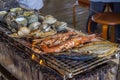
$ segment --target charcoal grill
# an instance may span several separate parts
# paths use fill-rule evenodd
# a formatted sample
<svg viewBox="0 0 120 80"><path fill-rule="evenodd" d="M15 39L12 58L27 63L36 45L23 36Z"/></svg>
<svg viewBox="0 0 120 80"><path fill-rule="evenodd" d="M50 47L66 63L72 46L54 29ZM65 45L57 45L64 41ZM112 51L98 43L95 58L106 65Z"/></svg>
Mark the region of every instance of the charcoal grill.
<svg viewBox="0 0 120 80"><path fill-rule="evenodd" d="M89 60L85 61L73 60L61 58L57 58L56 56L52 55L38 54L31 50L31 44L21 39L17 39L9 37L9 36L6 34L10 32L8 31L10 30L6 29L6 25L0 24L1 25L0 28L0 38L4 41L5 41L12 46L13 46L23 52L27 55L34 60L39 63L39 64L52 69L59 73L64 79L64 80L68 78L72 78L77 75L86 71L92 69L105 63L109 62L111 57L99 58L97 58L95 57Z"/></svg>

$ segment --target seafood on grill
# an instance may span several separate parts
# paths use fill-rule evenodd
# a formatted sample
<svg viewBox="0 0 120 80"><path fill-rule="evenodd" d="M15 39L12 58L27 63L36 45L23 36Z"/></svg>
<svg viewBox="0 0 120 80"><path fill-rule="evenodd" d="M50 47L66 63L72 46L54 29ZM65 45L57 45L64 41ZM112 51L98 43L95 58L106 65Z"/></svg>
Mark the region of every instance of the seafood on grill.
<svg viewBox="0 0 120 80"><path fill-rule="evenodd" d="M38 43L49 45L49 47L53 45L56 45L62 42L63 41L64 41L68 39L73 35L77 35L75 34L77 33L69 31L65 33L59 33L53 36L46 37L41 39L37 39L33 40L33 45L40 44Z"/></svg>
<svg viewBox="0 0 120 80"><path fill-rule="evenodd" d="M23 8L22 8L16 7L18 8L12 8L11 7L10 12L18 12L23 11Z"/></svg>
<svg viewBox="0 0 120 80"><path fill-rule="evenodd" d="M11 37L19 38L29 36L30 32L30 29L26 27L20 27L18 31L18 32L10 34L8 35Z"/></svg>
<svg viewBox="0 0 120 80"><path fill-rule="evenodd" d="M43 21L45 17L40 14L38 16L38 21L43 22Z"/></svg>
<svg viewBox="0 0 120 80"><path fill-rule="evenodd" d="M87 42L89 40L87 38L82 36L83 37L79 37L73 38L62 43L58 45L52 47L48 47L46 44L42 44L41 47L42 50L47 53L51 53L64 51L72 48L79 45L80 44Z"/></svg>
<svg viewBox="0 0 120 80"><path fill-rule="evenodd" d="M24 15L26 17L34 14L34 11L24 11L23 13L23 17Z"/></svg>
<svg viewBox="0 0 120 80"><path fill-rule="evenodd" d="M7 27L11 32L12 33L8 36L19 38L24 37L29 37L36 38L50 36L55 34L59 32L64 32L68 30L66 30L67 24L66 22L59 21L51 15L47 15L43 16L39 13L35 11L31 11L25 10L21 8L13 8L11 9L6 13L5 14L4 16L3 14L6 25L7 23ZM2 13L1 16L2 18ZM23 30L24 29L26 30Z"/></svg>
<svg viewBox="0 0 120 80"><path fill-rule="evenodd" d="M40 45L45 43L45 44L50 46L59 44L60 43L63 41L64 41L70 37L70 35L74 35L77 33L73 32L70 31L65 33L60 33L53 36L49 36L44 38L38 39L34 39L32 45L32 50L33 50L38 53L42 52L40 48Z"/></svg>
<svg viewBox="0 0 120 80"><path fill-rule="evenodd" d="M18 38L20 36L16 33L13 33L8 36Z"/></svg>
<svg viewBox="0 0 120 80"><path fill-rule="evenodd" d="M7 13L7 11L1 11L0 14L0 21L4 21L4 17Z"/></svg>
<svg viewBox="0 0 120 80"><path fill-rule="evenodd" d="M26 19L28 20L28 24L30 24L34 22L38 22L38 15L34 14L33 15L27 16Z"/></svg>
<svg viewBox="0 0 120 80"><path fill-rule="evenodd" d="M92 42L87 44L80 48L74 49L72 51L85 54L97 55L99 57L105 57L111 55L115 53L116 50L117 52L118 46L118 45L114 43L112 43L108 41L98 41L96 42Z"/></svg>
<svg viewBox="0 0 120 80"><path fill-rule="evenodd" d="M18 25L19 22L22 23L20 22L24 20L22 19L18 19L22 17L23 19L22 12L23 14L23 9L19 8L12 8L12 10L11 8L9 12L6 12L8 13L4 16L4 20L7 25L8 25L8 29L12 31L13 32L17 32L16 28L18 28L19 24ZM25 19L25 18L24 17L24 19ZM25 20L25 22L26 22L26 21Z"/></svg>
<svg viewBox="0 0 120 80"><path fill-rule="evenodd" d="M4 17L5 22L8 26L8 29L15 33L16 32L18 31L19 27L25 27L23 26L29 27L27 26L34 22L38 22L38 14L33 11L28 11L24 10L21 8L12 8L12 10L11 8L9 12L7 12L7 13Z"/></svg>
<svg viewBox="0 0 120 80"><path fill-rule="evenodd" d="M62 31L66 29L67 25L67 23L66 22L56 21L58 22L54 23L55 29L58 31Z"/></svg>
<svg viewBox="0 0 120 80"><path fill-rule="evenodd" d="M18 36L21 37L28 36L30 32L30 29L26 27L21 27L18 32Z"/></svg>
<svg viewBox="0 0 120 80"><path fill-rule="evenodd" d="M14 8L10 9L10 12L13 12L17 14L17 15L21 15L23 13L23 9L21 8Z"/></svg>
<svg viewBox="0 0 120 80"><path fill-rule="evenodd" d="M10 24L11 30L13 32L17 32L18 31L20 27L25 26L27 26L27 22L26 17L25 19L22 15L21 17L17 17L17 18L12 20Z"/></svg>
<svg viewBox="0 0 120 80"><path fill-rule="evenodd" d="M32 23L27 27L32 31L33 30L35 30L39 29L39 28L41 24L40 22L34 22Z"/></svg>
<svg viewBox="0 0 120 80"><path fill-rule="evenodd" d="M15 19L14 20L18 25L23 26L27 26L27 21L25 17L21 16L22 17L18 17ZM15 26L16 26L16 25L15 24Z"/></svg>
<svg viewBox="0 0 120 80"><path fill-rule="evenodd" d="M7 22L8 28L9 29L12 31L13 28L11 26L11 22L15 19L17 14L13 12L8 12L6 16L4 17L5 21L6 24ZM14 29L13 32L15 32Z"/></svg>
<svg viewBox="0 0 120 80"><path fill-rule="evenodd" d="M21 27L18 31L19 32L15 33L9 34L10 37L19 38L25 37L34 38L41 38L53 35L57 33L57 32L53 30L47 31L49 32L44 32L40 30L35 30L31 31L29 28L25 27Z"/></svg>
<svg viewBox="0 0 120 80"><path fill-rule="evenodd" d="M60 52L65 51L69 49L71 49L80 45L81 44L85 44L83 43L90 42L94 37L95 39L95 35L89 36L81 36L77 34L75 35L76 34L71 32L72 34L69 33L69 36L67 33L66 36L62 37L64 36L60 37L57 37L57 35L55 39L55 36L53 39L52 37L41 40L38 40L34 41L32 45L33 49L36 47L39 47L43 52L48 53ZM74 34L74 36L70 37L70 36Z"/></svg>
<svg viewBox="0 0 120 80"><path fill-rule="evenodd" d="M48 31L52 30L52 28L49 24L45 23L44 23L40 26L40 30L44 32L48 32Z"/></svg>
<svg viewBox="0 0 120 80"><path fill-rule="evenodd" d="M40 38L50 36L56 34L57 32L53 30L47 31L49 32L44 32L40 30L34 30L36 31L32 31L30 32L30 36L32 36L34 38Z"/></svg>
<svg viewBox="0 0 120 80"><path fill-rule="evenodd" d="M43 23L52 24L54 24L57 20L51 15L46 15L43 20Z"/></svg>

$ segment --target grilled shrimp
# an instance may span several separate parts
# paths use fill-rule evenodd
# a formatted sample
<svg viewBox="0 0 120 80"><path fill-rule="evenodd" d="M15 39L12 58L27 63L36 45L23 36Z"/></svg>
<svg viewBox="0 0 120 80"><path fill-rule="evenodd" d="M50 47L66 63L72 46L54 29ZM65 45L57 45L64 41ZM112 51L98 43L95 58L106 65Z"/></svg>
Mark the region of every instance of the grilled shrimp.
<svg viewBox="0 0 120 80"><path fill-rule="evenodd" d="M75 35L77 33L73 32L69 32L71 31L68 32L63 34L63 33L58 34L54 36L46 37L48 38L38 39L34 40L33 43L34 45L40 43L41 44L45 44L50 46L48 47L56 45L68 39L71 35Z"/></svg>
<svg viewBox="0 0 120 80"><path fill-rule="evenodd" d="M61 52L69 49L77 46L86 42L89 42L90 38L88 37L83 36L79 37L75 37L62 43L58 45L53 47L49 47L45 44L41 45L41 49L45 52L48 53Z"/></svg>

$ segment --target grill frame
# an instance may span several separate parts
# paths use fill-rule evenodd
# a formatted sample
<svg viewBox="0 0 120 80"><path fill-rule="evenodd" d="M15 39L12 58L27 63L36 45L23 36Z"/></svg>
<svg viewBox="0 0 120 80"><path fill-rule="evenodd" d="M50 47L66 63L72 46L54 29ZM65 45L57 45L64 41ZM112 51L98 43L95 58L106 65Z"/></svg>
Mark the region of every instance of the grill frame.
<svg viewBox="0 0 120 80"><path fill-rule="evenodd" d="M0 35L3 35L1 36L0 37L3 41L5 41L12 46L13 46L23 52L27 55L32 58L33 54L34 56L33 60L34 60L39 63L39 64L49 68L53 69L54 70L60 74L63 78L72 78L77 75L86 71L92 69L105 63L109 62L111 57L109 56L104 58L100 58L96 60L94 60L94 62L84 63L88 65L86 66L84 66L84 65L75 69L73 68L75 67L71 68L68 67L72 67L70 65L66 64L67 62L68 60L67 59L65 63L65 61L58 60L55 56L50 55L38 54L36 53L32 50L31 50L30 46L27 46L31 44L28 43L28 45L26 45L20 42L22 41L19 39L12 38L7 35L7 34L5 33L10 31L8 30L4 27L5 26L0 24L1 25L0 28ZM82 65L77 63L80 61L76 61L75 63L79 64L78 65L74 64L74 66L81 66L79 65ZM70 28L67 29L74 31L76 31ZM41 64L40 63L41 60L44 62ZM72 61L74 62L73 60L72 60L70 61L69 62L73 63L72 62ZM78 31L75 32L79 33Z"/></svg>

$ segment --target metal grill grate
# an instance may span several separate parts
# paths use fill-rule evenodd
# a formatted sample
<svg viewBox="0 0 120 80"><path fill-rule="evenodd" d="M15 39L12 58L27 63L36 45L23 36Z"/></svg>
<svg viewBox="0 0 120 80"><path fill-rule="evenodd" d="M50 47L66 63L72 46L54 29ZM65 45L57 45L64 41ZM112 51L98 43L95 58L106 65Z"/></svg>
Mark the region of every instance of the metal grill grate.
<svg viewBox="0 0 120 80"><path fill-rule="evenodd" d="M86 71L96 67L109 61L109 60L105 58L101 58L97 59L99 58L94 58L87 61L83 61L75 60L66 59L62 58L64 59L60 58L62 59L57 59L56 57L48 55L43 55L43 56L46 61L46 63L45 61L46 65L56 70L63 75L65 75L69 78L71 78L76 75L78 74Z"/></svg>
<svg viewBox="0 0 120 80"><path fill-rule="evenodd" d="M63 76L68 77L66 78L71 78L78 74L86 71L96 67L109 61L109 59L107 58L98 58L94 57L86 61L74 60L62 58L59 58L53 55L42 55L44 54L39 55L35 53L31 50L30 45L29 43L23 44L25 42L19 39L16 39L12 38L5 34L6 31L7 33L7 30L2 27L0 27L0 35L3 35L1 36L0 36L2 39L6 41L11 45L15 47L31 57L34 54L35 55L37 59L36 60L38 63L41 60L43 60L43 64L40 65L45 65L47 67L51 67L49 68L53 69L58 72Z"/></svg>

